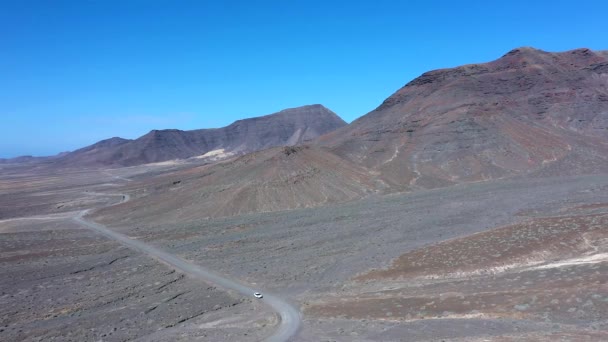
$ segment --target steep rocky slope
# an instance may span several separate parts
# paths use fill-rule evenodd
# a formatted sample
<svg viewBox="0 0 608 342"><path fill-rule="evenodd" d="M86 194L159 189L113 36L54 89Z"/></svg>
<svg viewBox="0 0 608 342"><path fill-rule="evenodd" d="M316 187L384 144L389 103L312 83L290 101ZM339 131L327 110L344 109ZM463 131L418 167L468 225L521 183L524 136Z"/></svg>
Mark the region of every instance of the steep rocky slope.
<svg viewBox="0 0 608 342"><path fill-rule="evenodd" d="M135 140L116 138L107 139L55 159L55 164L60 165L93 166L127 166L200 156L209 153L213 155L238 155L276 146L293 145L308 141L347 124L333 112L321 105L311 105L281 111L274 114L237 121L225 128L184 131L174 129L154 130Z"/></svg>
<svg viewBox="0 0 608 342"><path fill-rule="evenodd" d="M543 174L591 173L608 169L606 145L608 141L608 60L606 52L595 52L588 49L580 49L559 53L551 53L531 48L520 48L511 51L496 61L428 72L410 82L387 99L377 108L348 126L330 133L320 139L322 145L329 146L338 154L377 172L396 189L431 188L462 182L479 181L532 172Z"/></svg>

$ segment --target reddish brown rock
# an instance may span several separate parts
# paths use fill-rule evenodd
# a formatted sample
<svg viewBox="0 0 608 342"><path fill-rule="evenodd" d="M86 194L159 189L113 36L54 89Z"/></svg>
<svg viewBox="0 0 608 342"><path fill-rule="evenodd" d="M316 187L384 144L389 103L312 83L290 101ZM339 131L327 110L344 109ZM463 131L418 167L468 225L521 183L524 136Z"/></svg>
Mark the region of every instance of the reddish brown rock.
<svg viewBox="0 0 608 342"><path fill-rule="evenodd" d="M592 173L608 169L606 145L608 136L608 59L605 52L595 52L588 49L580 49L559 53L551 53L531 48L520 48L511 51L495 61L427 72L406 85L383 102L378 108L350 124L321 138L321 144L331 147L336 153L380 173L382 178L397 189L430 188L461 182L479 181L532 172L540 174L553 174Z"/></svg>

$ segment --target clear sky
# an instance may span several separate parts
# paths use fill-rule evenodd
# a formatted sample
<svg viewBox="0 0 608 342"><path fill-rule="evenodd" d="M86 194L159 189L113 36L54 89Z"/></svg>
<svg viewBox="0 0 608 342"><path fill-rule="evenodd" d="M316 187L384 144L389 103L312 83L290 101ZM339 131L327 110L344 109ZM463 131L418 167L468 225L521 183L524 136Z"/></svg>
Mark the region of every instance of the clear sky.
<svg viewBox="0 0 608 342"><path fill-rule="evenodd" d="M106 0L92 1L0 0L0 157L23 155L49 155L78 148L112 136L135 138L153 129L173 128L186 129L220 127L242 118L262 115L305 104L322 103L349 122L373 109L398 88L427 70L494 60L515 47L530 46L549 51L560 51L583 47L600 50L608 50L608 1L422 1L254 0L242 1L220 0Z"/></svg>

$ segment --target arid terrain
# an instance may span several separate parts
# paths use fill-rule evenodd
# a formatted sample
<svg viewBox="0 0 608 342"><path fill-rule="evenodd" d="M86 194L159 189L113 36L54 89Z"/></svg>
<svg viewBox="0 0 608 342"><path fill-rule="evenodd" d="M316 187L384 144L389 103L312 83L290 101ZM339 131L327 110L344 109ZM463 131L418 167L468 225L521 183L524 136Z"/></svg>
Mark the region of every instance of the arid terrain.
<svg viewBox="0 0 608 342"><path fill-rule="evenodd" d="M606 52L581 49L558 53L522 48L513 50L496 61L428 72L407 84L375 110L346 126L330 111L319 105L247 121L248 133L241 137L243 120L223 130L230 138L210 147L200 143L219 131L160 131L132 141L113 139L59 157L3 160L0 169L0 341L555 341L608 341L608 134L608 73ZM298 120L312 112L328 119L318 127ZM262 291L263 298L254 298L253 291ZM267 135L276 128L279 139ZM251 150L238 150L245 143Z"/></svg>
<svg viewBox="0 0 608 342"><path fill-rule="evenodd" d="M376 109L345 126L332 130L307 144L263 150L192 168L141 184L133 184L133 202L112 209L112 217L129 221L134 213L157 216L158 220L168 220L216 217L318 206L355 200L374 194L409 192L519 176L552 177L608 173L608 59L604 52L583 49L554 53L531 48L519 48L509 52L495 61L427 72L408 83L388 98Z"/></svg>
<svg viewBox="0 0 608 342"><path fill-rule="evenodd" d="M494 340L549 340L557 338L594 341L605 339L608 296L606 261L608 176L593 176L500 180L404 194L371 195L362 200L313 208L167 223L145 218L127 224L104 222L113 230L285 298L302 311L303 324L295 340L309 341ZM50 209L28 219L4 219L1 223L2 313L0 337L4 340L89 340L122 341L136 339L158 341L183 340L260 340L272 333L278 316L260 302L177 273L166 265L87 230L70 219L82 207L101 207L119 202L121 189L130 185L127 179L153 177L152 167L109 171L105 179L96 173L88 175L97 181L84 185L75 178L15 176L1 184L29 184L31 193L48 192L52 197L40 197L38 207ZM74 210L58 211L48 198L71 200ZM14 205L6 197L1 206L7 211Z"/></svg>
<svg viewBox="0 0 608 342"><path fill-rule="evenodd" d="M2 180L3 186L10 188L17 186L28 190L20 193L23 202L12 202L13 196L2 196L2 210L13 212L18 208L27 213L34 210L40 215L0 219L0 266L2 273L0 341L98 341L122 341L139 339L155 341L196 340L259 340L268 335L277 322L276 315L257 302L187 277L157 261L127 248L74 222L73 217L77 215L80 209L113 204L118 197L115 193L118 178L107 172L80 173L63 176L12 176ZM3 194L16 194L15 190L4 190Z"/></svg>

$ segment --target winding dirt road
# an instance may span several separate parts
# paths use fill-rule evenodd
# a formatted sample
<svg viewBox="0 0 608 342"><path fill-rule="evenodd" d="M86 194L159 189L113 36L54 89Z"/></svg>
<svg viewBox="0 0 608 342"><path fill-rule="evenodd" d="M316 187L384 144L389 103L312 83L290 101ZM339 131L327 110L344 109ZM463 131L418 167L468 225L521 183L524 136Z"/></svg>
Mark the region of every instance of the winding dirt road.
<svg viewBox="0 0 608 342"><path fill-rule="evenodd" d="M91 209L82 211L72 219L77 223L109 238L117 241L127 247L148 255L190 276L224 288L235 291L247 297L253 297L253 293L257 291L262 292L264 296L261 300L279 314L281 321L277 331L266 339L266 341L274 342L291 341L297 333L301 323L300 312L294 307L287 302L276 296L257 288L253 288L203 267L190 263L185 260L138 240L131 239L127 236L109 229L105 226L85 219L84 217ZM105 194L89 193L89 194L109 196L122 196L122 204L130 199L129 194Z"/></svg>

